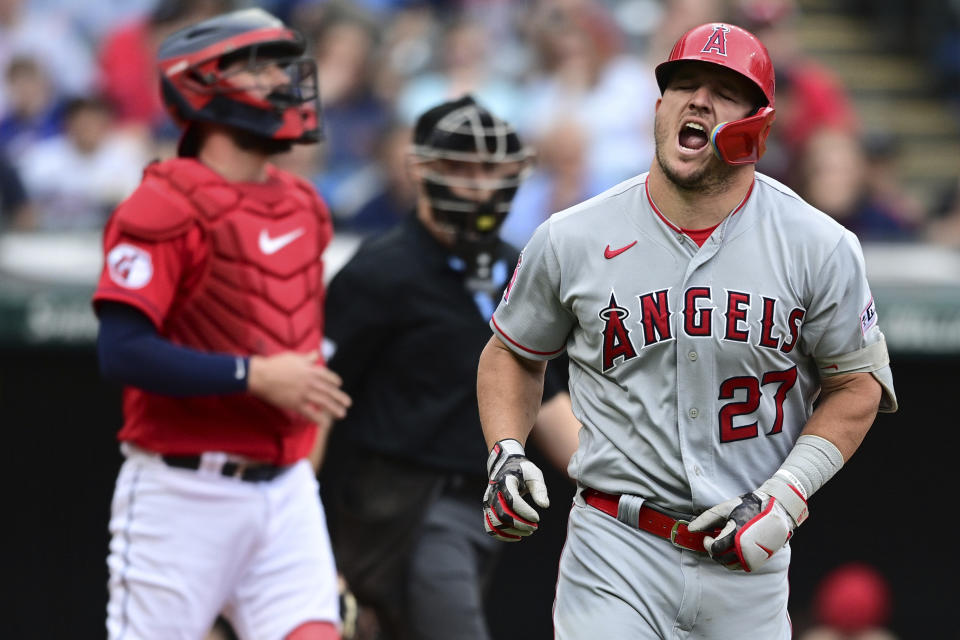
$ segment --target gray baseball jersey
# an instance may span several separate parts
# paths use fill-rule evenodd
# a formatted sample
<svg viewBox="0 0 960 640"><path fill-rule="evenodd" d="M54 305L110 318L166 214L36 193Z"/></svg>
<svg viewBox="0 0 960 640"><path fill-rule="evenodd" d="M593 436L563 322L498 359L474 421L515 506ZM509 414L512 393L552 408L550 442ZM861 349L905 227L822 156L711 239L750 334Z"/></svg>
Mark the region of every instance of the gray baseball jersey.
<svg viewBox="0 0 960 640"><path fill-rule="evenodd" d="M646 188L647 174L642 174L543 222L524 249L511 282L490 324L500 339L526 358L549 359L567 350L570 361L570 390L575 414L581 422L580 445L569 466L570 475L586 486L610 493L638 495L682 512L695 513L758 486L775 472L791 450L811 412L822 375L871 371L885 389L882 410L894 410L896 403L886 350L866 276L861 247L853 234L774 180L758 173L749 194L700 247L659 213Z"/></svg>

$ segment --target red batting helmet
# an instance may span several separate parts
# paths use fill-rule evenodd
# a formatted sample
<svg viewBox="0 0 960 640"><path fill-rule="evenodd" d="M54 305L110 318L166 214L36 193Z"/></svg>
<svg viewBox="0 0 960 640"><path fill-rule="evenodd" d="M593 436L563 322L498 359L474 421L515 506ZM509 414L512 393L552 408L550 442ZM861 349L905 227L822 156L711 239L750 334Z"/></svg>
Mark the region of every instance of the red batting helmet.
<svg viewBox="0 0 960 640"><path fill-rule="evenodd" d="M181 155L192 155L183 148L188 145L187 132L193 122L211 122L239 129L267 139L306 143L319 141L320 135L316 61L303 56L307 44L302 36L265 11L254 8L225 13L183 28L167 37L159 47L158 58L163 100L169 112L185 130L181 143ZM264 97L259 97L250 91L251 87L235 84L225 68L238 61L247 61L247 70L266 63L274 64L283 70L289 82L274 88Z"/></svg>
<svg viewBox="0 0 960 640"><path fill-rule="evenodd" d="M671 76L678 66L687 61L699 61L718 65L733 70L750 80L762 93L765 103L752 115L740 120L721 123L715 126L711 135L711 142L717 155L727 163L737 165L757 162L764 152L766 139L775 117L775 83L774 68L765 46L751 33L734 25L723 23L709 23L695 27L682 36L674 46L667 60L656 67L655 74L662 94Z"/></svg>

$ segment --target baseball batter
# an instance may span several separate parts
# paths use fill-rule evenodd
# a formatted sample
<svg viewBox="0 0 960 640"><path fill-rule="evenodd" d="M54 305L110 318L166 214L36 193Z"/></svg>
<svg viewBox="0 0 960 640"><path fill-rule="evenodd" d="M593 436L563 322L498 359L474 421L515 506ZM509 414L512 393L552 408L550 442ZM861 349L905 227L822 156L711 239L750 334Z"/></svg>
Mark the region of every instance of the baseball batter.
<svg viewBox="0 0 960 640"><path fill-rule="evenodd" d="M141 185L114 213L104 231L104 268L93 300L100 319L98 347L103 375L124 385L124 424L118 435L126 458L118 477L112 505L107 624L109 638L201 639L221 613L242 639L332 640L339 637L337 577L313 469L306 459L317 437L317 427L344 415L350 400L316 353L321 342L323 279L320 255L331 239L332 224L326 207L309 184L268 164L270 155L319 138L316 77L314 61L303 57L305 39L265 12L255 9L220 15L172 34L158 49L164 102L184 129L176 158L148 165Z"/></svg>
<svg viewBox="0 0 960 640"><path fill-rule="evenodd" d="M523 455L545 362L566 349L570 360L570 387L574 410L584 427L568 471L579 482L560 565L554 615L556 638L790 639L788 604L789 537L808 516L807 500L853 455L879 411L897 410L888 356L856 237L777 182L754 171L775 114L774 71L765 48L753 35L731 24L703 24L684 35L655 73L663 95L655 105L656 154L650 170L546 221L525 247L510 285L490 323L495 333L481 356L478 375L479 412L490 451L484 513L486 531L501 540L519 540L535 531L539 517L533 505L549 506L541 472Z"/></svg>

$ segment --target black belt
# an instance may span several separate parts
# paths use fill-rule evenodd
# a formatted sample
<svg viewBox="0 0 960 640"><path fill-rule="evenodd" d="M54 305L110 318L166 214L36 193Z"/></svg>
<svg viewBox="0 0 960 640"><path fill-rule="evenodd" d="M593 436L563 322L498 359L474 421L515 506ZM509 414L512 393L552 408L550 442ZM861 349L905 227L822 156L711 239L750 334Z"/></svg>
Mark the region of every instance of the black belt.
<svg viewBox="0 0 960 640"><path fill-rule="evenodd" d="M291 466L281 466L255 462L247 463L241 462L225 461L219 469L219 475L236 478L248 482L264 482L272 480L288 470ZM202 456L181 456L163 455L162 460L169 466L185 469L196 470L200 469L202 465Z"/></svg>

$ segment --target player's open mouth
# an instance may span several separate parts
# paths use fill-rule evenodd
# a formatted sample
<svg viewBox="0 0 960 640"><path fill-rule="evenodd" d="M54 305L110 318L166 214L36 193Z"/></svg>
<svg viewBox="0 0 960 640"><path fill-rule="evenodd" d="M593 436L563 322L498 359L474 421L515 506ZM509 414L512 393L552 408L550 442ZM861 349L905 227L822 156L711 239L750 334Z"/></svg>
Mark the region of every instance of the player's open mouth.
<svg viewBox="0 0 960 640"><path fill-rule="evenodd" d="M687 122L682 126L678 136L678 143L682 151L689 152L696 152L704 148L708 142L707 129L702 125L695 122Z"/></svg>

